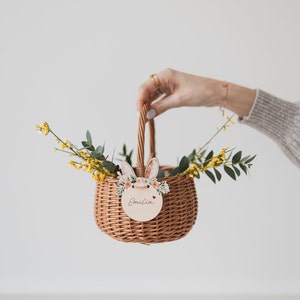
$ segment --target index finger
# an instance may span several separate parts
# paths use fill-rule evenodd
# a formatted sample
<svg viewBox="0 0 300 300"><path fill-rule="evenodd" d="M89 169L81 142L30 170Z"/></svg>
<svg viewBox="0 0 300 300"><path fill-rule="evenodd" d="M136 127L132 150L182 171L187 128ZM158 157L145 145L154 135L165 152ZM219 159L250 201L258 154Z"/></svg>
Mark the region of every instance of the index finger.
<svg viewBox="0 0 300 300"><path fill-rule="evenodd" d="M160 89L161 87L154 84L152 79L150 78L140 86L138 95L137 104L137 109L140 110L144 103L145 104L149 104L149 105L155 100L159 98L162 94L161 90Z"/></svg>

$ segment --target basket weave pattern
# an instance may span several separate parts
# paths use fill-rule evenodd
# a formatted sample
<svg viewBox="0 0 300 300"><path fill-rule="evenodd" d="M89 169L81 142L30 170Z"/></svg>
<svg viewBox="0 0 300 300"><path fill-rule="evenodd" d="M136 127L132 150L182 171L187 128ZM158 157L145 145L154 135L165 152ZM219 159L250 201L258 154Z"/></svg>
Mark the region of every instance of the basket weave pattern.
<svg viewBox="0 0 300 300"><path fill-rule="evenodd" d="M197 219L198 206L196 190L194 180L186 176L178 176L166 177L157 180L167 182L171 191L163 196L163 204L162 209L158 215L153 219L145 222L141 222L130 219L125 213L122 207L121 200L121 196L116 195L118 179L109 177L103 182L97 182L96 189L94 209L94 214L96 222L99 228L114 239L125 242L135 242L144 244L148 244L166 242L177 240L185 236L191 229ZM144 172L144 142L147 107L143 106L140 116L138 130L138 139L137 162L136 172L138 176L143 176ZM154 121L149 121L150 137L150 158L155 157L155 138Z"/></svg>

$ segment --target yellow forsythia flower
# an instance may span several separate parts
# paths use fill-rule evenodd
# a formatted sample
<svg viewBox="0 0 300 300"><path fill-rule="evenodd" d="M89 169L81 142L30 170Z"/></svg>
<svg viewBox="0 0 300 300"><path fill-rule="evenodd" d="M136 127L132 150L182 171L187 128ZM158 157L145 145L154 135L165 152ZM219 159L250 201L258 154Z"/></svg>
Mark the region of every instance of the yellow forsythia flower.
<svg viewBox="0 0 300 300"><path fill-rule="evenodd" d="M36 125L36 127L38 131L46 136L49 134L50 130L50 128L47 122L44 122L40 125Z"/></svg>

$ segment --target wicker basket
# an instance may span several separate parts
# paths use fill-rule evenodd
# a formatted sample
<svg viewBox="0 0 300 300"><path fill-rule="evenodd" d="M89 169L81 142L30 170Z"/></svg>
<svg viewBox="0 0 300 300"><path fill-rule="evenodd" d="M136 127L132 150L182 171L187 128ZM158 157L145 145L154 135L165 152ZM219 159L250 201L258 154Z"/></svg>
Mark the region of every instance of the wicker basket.
<svg viewBox="0 0 300 300"><path fill-rule="evenodd" d="M148 244L166 242L177 240L183 237L190 231L196 220L198 208L197 196L195 187L194 180L186 176L173 176L157 179L167 182L171 191L163 196L163 205L161 211L154 219L145 222L141 222L130 219L125 213L122 207L121 200L121 196L116 195L118 179L107 177L103 183L97 182L94 209L96 223L101 230L113 238L120 241L127 242L135 242L144 244ZM153 119L147 122L146 115L148 108L146 105L142 108L139 119L138 130L137 164L136 171L137 176L144 176L144 152L145 130L146 122L148 123L150 131L150 158L155 157L155 132Z"/></svg>

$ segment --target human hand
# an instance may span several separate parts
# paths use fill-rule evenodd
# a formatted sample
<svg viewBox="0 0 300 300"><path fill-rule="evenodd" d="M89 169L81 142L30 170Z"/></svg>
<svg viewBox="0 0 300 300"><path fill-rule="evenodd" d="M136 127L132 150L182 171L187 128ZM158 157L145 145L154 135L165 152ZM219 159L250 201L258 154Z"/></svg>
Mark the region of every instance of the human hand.
<svg viewBox="0 0 300 300"><path fill-rule="evenodd" d="M150 109L147 116L150 119L161 114L171 108L186 106L204 106L209 107L222 105L223 97L219 95L224 94L221 81L185 73L171 69L164 69L145 82L140 87L137 102L137 108L139 111L144 103L150 104Z"/></svg>

